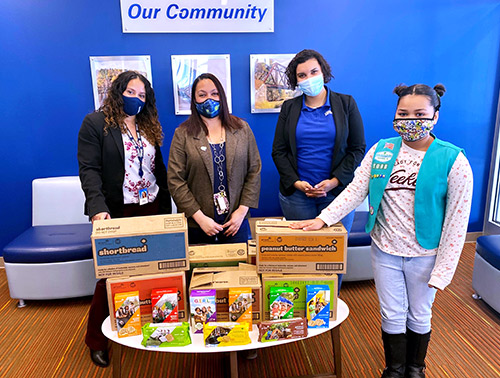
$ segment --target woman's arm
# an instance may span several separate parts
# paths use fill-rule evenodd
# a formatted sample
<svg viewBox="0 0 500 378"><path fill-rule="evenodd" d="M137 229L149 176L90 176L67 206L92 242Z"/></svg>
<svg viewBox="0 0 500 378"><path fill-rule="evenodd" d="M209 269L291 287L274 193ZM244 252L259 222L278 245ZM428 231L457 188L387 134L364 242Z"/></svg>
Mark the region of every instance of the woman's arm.
<svg viewBox="0 0 500 378"><path fill-rule="evenodd" d="M284 102L280 112L275 132L272 149L272 157L280 176L281 183L287 188L292 188L295 182L300 180L297 172L294 168L295 164L292 160L291 147L289 143L286 123L291 107L293 99Z"/></svg>
<svg viewBox="0 0 500 378"><path fill-rule="evenodd" d="M102 179L102 167L101 162L103 158L102 153L102 142L103 124L96 124L95 119L97 115L91 114L85 117L81 126L78 136L78 146L77 155L79 167L79 175L81 183L86 199L85 213L92 219L97 214L104 216L99 219L104 219L109 216L109 209L106 204L104 195L102 189L103 184Z"/></svg>
<svg viewBox="0 0 500 378"><path fill-rule="evenodd" d="M187 169L186 135L181 129L177 128L174 134L171 144L169 156L167 174L168 188L179 211L185 213L186 217L192 217L201 207L196 200L188 186L187 179L188 174Z"/></svg>
<svg viewBox="0 0 500 378"><path fill-rule="evenodd" d="M340 185L344 186L351 182L354 176L354 172L362 160L365 153L366 146L364 132L364 128L361 116L356 103L352 96L343 96L347 98L348 128L347 148L344 157L334 170L332 178L336 178L340 181Z"/></svg>
<svg viewBox="0 0 500 378"><path fill-rule="evenodd" d="M369 188L369 182L372 162L376 143L369 151L362 161L360 166L356 169L353 180L320 214L316 219L293 223L291 227L296 229L315 230L322 228L325 224L329 226L338 222L353 210L357 208L361 204L368 194Z"/></svg>
<svg viewBox="0 0 500 378"><path fill-rule="evenodd" d="M225 234L228 236L234 236L238 231L250 208L257 208L259 201L261 181L261 177L260 175L262 166L260 156L254 135L252 131L248 125L245 125L248 145L247 148L247 172L241 193L239 206L231 215L229 221L222 226L226 229Z"/></svg>

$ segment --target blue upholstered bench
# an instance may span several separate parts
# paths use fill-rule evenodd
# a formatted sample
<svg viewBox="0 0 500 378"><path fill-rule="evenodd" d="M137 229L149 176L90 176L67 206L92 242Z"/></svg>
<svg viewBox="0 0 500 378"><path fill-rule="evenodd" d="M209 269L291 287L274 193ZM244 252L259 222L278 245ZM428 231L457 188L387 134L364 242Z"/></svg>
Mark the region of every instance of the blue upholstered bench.
<svg viewBox="0 0 500 378"><path fill-rule="evenodd" d="M354 220L348 240L347 263L347 273L343 276L343 281L356 281L373 279L373 272L371 264L371 238L369 234L365 232L365 227L368 217L368 212L358 208L355 213Z"/></svg>
<svg viewBox="0 0 500 378"><path fill-rule="evenodd" d="M20 306L24 306L24 299L31 299L42 300L49 299L77 297L91 295L95 287L95 279L90 236L93 227L89 224L43 226L32 226L3 248L3 252L10 296L20 300Z"/></svg>
<svg viewBox="0 0 500 378"><path fill-rule="evenodd" d="M478 238L476 244L476 250L473 273L472 285L475 292L473 296L476 299L482 299L496 311L500 313L500 235L486 235Z"/></svg>
<svg viewBox="0 0 500 378"><path fill-rule="evenodd" d="M33 180L33 202L32 225L3 249L3 255L10 294L12 298L19 299L19 307L23 307L25 298L38 300L75 297L93 295L96 281L93 262L90 236L92 227L87 218L83 213L84 196L77 176L37 179Z"/></svg>

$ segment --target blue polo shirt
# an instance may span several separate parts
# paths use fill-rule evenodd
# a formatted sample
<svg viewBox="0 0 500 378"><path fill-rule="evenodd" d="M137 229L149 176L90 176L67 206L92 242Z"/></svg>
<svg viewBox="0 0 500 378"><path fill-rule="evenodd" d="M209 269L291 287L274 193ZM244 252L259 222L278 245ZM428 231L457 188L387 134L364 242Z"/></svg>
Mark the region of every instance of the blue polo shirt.
<svg viewBox="0 0 500 378"><path fill-rule="evenodd" d="M324 105L315 109L309 107L305 105L305 95L303 98L303 103L300 116L297 124L296 131L297 161L298 173L300 180L309 182L313 186L326 179L330 179L333 151L335 143L336 129L330 102L330 92L327 87L327 94L326 101Z"/></svg>

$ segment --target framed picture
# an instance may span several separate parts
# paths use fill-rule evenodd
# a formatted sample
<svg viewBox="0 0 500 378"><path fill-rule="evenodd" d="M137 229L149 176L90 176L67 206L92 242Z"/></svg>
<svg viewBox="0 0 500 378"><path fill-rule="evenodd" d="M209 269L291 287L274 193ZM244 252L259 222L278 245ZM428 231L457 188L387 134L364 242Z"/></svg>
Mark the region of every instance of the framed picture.
<svg viewBox="0 0 500 378"><path fill-rule="evenodd" d="M225 91L230 112L232 112L231 87L230 70L230 54L224 55L171 55L174 99L176 115L187 115L191 114L190 106L191 100L191 87L193 82L200 74L207 73L211 73L219 79Z"/></svg>
<svg viewBox="0 0 500 378"><path fill-rule="evenodd" d="M94 99L95 109L99 108L104 100L113 80L122 72L133 70L138 72L145 76L149 80L152 86L152 81L151 60L150 56L89 56L90 61Z"/></svg>
<svg viewBox="0 0 500 378"><path fill-rule="evenodd" d="M289 86L287 78L285 74L286 68L295 54L250 54L251 102L251 112L256 113L279 112L284 101L302 94L300 90L294 90Z"/></svg>

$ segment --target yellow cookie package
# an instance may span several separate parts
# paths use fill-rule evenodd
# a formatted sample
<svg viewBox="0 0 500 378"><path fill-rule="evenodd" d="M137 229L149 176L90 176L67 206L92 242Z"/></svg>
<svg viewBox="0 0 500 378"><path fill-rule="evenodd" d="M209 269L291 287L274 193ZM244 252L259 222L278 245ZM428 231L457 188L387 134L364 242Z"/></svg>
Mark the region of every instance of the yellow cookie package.
<svg viewBox="0 0 500 378"><path fill-rule="evenodd" d="M118 337L124 337L141 335L141 324L139 298L139 291L132 291L130 292L116 293L114 297L114 304L116 321L117 325Z"/></svg>
<svg viewBox="0 0 500 378"><path fill-rule="evenodd" d="M204 325L203 332L205 346L210 347L218 347L238 345L245 345L251 343L251 340L249 334L249 324L245 322L241 323L235 322L209 322Z"/></svg>

